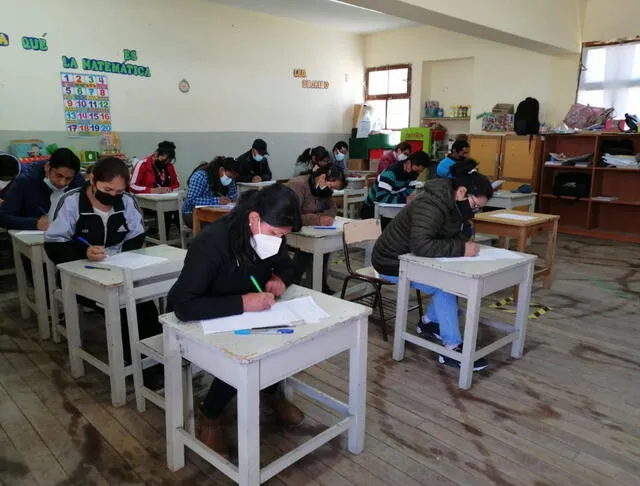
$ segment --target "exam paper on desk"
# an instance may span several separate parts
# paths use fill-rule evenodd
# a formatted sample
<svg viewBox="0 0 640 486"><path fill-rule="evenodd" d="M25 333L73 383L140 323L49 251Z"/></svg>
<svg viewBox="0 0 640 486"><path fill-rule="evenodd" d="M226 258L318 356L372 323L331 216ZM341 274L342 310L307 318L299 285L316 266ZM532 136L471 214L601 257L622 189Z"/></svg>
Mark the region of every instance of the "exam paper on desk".
<svg viewBox="0 0 640 486"><path fill-rule="evenodd" d="M492 215L493 218L508 219L520 221L528 221L535 220L536 216L521 215L517 214L505 213L497 213Z"/></svg>
<svg viewBox="0 0 640 486"><path fill-rule="evenodd" d="M145 255L134 252L123 252L108 257L100 263L106 265L124 268L137 269L167 261L167 258Z"/></svg>
<svg viewBox="0 0 640 486"><path fill-rule="evenodd" d="M36 230L22 230L24 231L19 231L15 233L16 236L21 235L44 235L45 232L44 231Z"/></svg>
<svg viewBox="0 0 640 486"><path fill-rule="evenodd" d="M486 261L492 261L504 259L518 259L522 256L512 251L500 248L481 248L479 254L473 257L447 257L435 258L435 260L442 262L462 262L467 261L471 262Z"/></svg>
<svg viewBox="0 0 640 486"><path fill-rule="evenodd" d="M205 334L227 332L252 328L258 328L280 326L285 327L294 323L316 323L329 316L322 308L317 305L311 295L290 300L278 302L270 309L260 312L248 312L238 315L215 319L201 320L200 323Z"/></svg>

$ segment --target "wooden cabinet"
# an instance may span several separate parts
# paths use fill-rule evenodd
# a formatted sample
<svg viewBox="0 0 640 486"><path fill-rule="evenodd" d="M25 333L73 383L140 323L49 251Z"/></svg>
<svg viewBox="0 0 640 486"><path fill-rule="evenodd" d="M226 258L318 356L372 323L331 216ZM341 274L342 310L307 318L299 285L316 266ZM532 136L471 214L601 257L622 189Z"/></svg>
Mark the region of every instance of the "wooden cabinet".
<svg viewBox="0 0 640 486"><path fill-rule="evenodd" d="M500 179L505 181L501 189L512 190L523 184L531 184L537 193L542 150L542 137L538 136L498 135L469 135L470 157L476 160L479 164L478 171L494 180Z"/></svg>

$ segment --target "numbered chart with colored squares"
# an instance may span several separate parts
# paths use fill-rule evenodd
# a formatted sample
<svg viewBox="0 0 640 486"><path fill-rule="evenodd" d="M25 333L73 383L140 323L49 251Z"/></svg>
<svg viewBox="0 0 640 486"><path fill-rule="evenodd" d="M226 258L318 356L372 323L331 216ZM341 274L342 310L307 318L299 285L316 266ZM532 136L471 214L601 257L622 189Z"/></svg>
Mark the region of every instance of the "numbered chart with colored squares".
<svg viewBox="0 0 640 486"><path fill-rule="evenodd" d="M111 122L109 90L107 77L102 75L67 73L61 72L61 81L64 104L65 122L67 131L70 136L96 136L111 132L112 128Z"/></svg>

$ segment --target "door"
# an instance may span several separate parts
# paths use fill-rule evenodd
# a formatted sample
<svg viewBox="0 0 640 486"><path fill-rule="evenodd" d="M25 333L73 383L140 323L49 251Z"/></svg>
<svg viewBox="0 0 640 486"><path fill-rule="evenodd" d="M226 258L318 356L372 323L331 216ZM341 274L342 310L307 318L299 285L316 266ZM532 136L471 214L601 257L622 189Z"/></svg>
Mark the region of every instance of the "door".
<svg viewBox="0 0 640 486"><path fill-rule="evenodd" d="M470 146L470 157L478 162L478 171L493 180L497 178L498 174L498 163L501 151L502 142L503 136L496 136L470 135L468 139Z"/></svg>

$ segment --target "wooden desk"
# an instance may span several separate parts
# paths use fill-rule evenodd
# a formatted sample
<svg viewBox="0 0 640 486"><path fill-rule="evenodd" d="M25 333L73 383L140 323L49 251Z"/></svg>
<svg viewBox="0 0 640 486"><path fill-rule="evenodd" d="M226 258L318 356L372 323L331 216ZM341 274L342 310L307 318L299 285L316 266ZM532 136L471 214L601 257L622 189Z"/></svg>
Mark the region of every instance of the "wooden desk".
<svg viewBox="0 0 640 486"><path fill-rule="evenodd" d="M544 276L543 288L550 288L553 280L553 273L559 216L546 214L509 210L497 210L489 212L476 214L473 221L477 233L485 233L499 235L499 246L506 247L506 238L517 238L517 251L526 252L528 239L545 231L548 236L543 268L537 269L533 277ZM505 215L510 217L502 217L498 215Z"/></svg>
<svg viewBox="0 0 640 486"><path fill-rule="evenodd" d="M135 194L134 196L140 208L156 211L158 223L158 238L153 238L146 235L146 241L154 244L183 245L182 239L167 240L165 213L168 212L181 211L180 204L180 195L176 192L162 194ZM182 228L178 229L182 232Z"/></svg>
<svg viewBox="0 0 640 486"><path fill-rule="evenodd" d="M354 454L360 454L364 448L365 429L368 315L372 312L369 308L293 285L284 295L285 299L308 295L331 316L318 323L297 326L293 335L258 335L240 336L233 333L204 334L199 322L183 323L172 314L161 316L164 332L167 462L172 472L181 469L185 462L185 445L241 486L258 486L338 435L348 432L347 449ZM334 425L267 466L260 468L260 390L284 380L304 394L339 412L343 417ZM185 429L184 416L182 365L183 358L237 388L238 442L238 467L208 448ZM310 386L289 377L311 366L349 350L349 388L348 403L343 403Z"/></svg>
<svg viewBox="0 0 640 486"><path fill-rule="evenodd" d="M522 357L529 311L529 304L535 256L524 254L516 254L521 258L474 262L468 261L444 261L407 254L399 257L400 263L393 355L394 359L400 361L404 356L405 340L419 346L460 361L461 365L459 379L460 388L467 389L471 387L474 361L487 355L497 349L511 343L511 357L518 358ZM467 304L462 353L447 349L443 346L416 336L406 331L410 282L422 283L467 299ZM482 322L508 334L481 349L475 350L482 298L517 284L520 290L517 302L517 311L514 325L487 321Z"/></svg>
<svg viewBox="0 0 640 486"><path fill-rule="evenodd" d="M278 183L274 180L269 181L253 182L238 182L236 183L238 187L238 192L241 194L250 190L255 189L259 190L263 188Z"/></svg>
<svg viewBox="0 0 640 486"><path fill-rule="evenodd" d="M84 362L87 362L110 377L112 405L119 406L126 404L125 378L132 373L132 365L124 365L120 309L126 306L126 300L122 293L124 278L122 268L110 267L111 271L86 269L85 265L109 266L105 263L95 263L88 260L78 260L57 265L61 275L68 347L71 373L75 379L84 375ZM79 295L99 303L104 309L108 356L107 364L92 355L82 347L77 299ZM186 250L164 245L159 245L138 250L134 253L165 258L172 261L184 261Z"/></svg>
<svg viewBox="0 0 640 486"><path fill-rule="evenodd" d="M26 320L30 318L30 309L36 315L40 339L48 339L51 334L49 324L45 280L45 274L43 269L44 261L44 233L39 231L9 230L11 236L19 299L22 318ZM22 255L30 260L34 292L34 299L30 300L27 294L27 280Z"/></svg>
<svg viewBox="0 0 640 486"><path fill-rule="evenodd" d="M209 206L195 207L193 211L193 237L200 231L202 222L208 223L212 223L229 213L233 208L229 206Z"/></svg>

